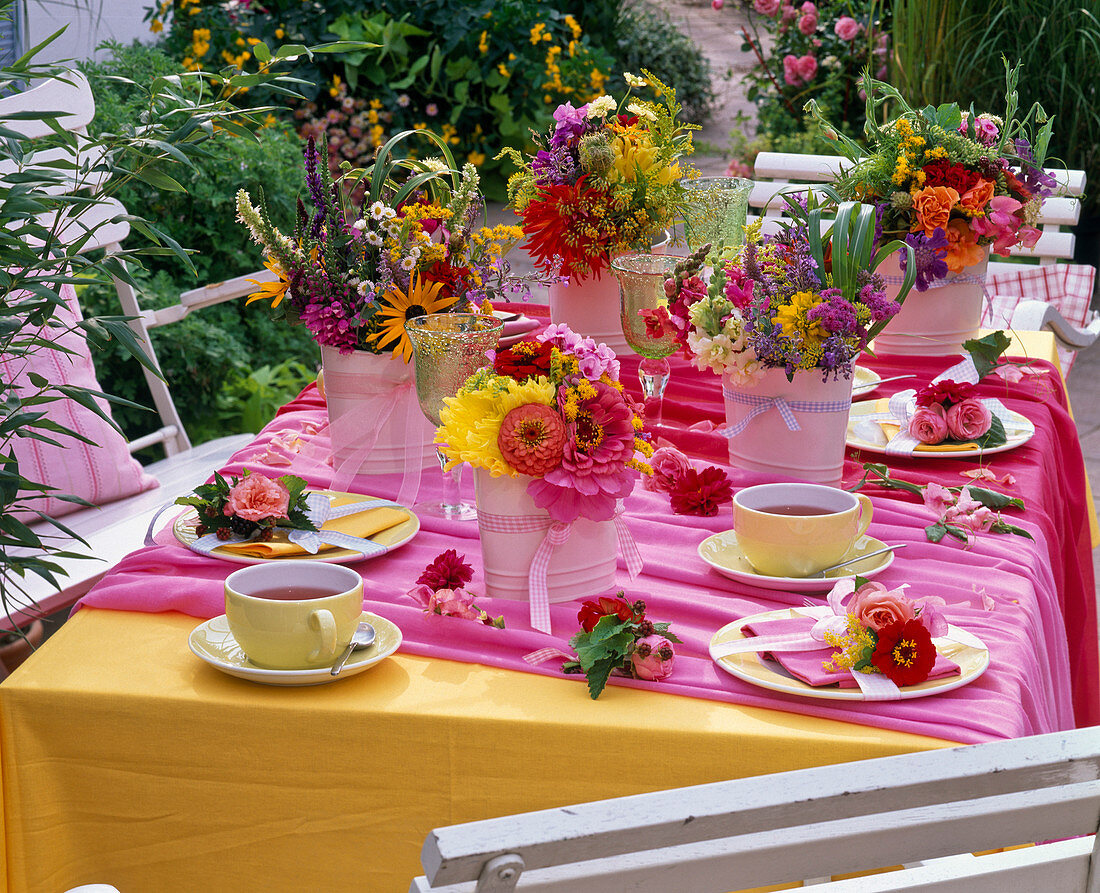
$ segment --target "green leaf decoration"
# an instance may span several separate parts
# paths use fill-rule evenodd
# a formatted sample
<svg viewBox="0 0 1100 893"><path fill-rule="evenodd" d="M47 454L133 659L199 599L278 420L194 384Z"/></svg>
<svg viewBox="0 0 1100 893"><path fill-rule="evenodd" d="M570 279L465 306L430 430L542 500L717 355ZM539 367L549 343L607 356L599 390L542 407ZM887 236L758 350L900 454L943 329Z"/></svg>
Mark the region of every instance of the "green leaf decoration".
<svg viewBox="0 0 1100 893"><path fill-rule="evenodd" d="M1034 537L1027 531L1002 519L995 522L990 529L992 532L1002 534L1015 534L1029 539L1034 541Z"/></svg>
<svg viewBox="0 0 1100 893"><path fill-rule="evenodd" d="M620 664L611 657L599 660L586 669L589 693L593 700L597 699L602 692L612 671Z"/></svg>
<svg viewBox="0 0 1100 893"><path fill-rule="evenodd" d="M1013 508L1024 509L1025 505L1022 499L1013 497L991 490L973 485L967 485L965 488L976 501L989 508L994 509Z"/></svg>
<svg viewBox="0 0 1100 893"><path fill-rule="evenodd" d="M939 543L948 532L947 525L941 522L937 522L936 524L930 525L925 528L926 536L929 541L935 543Z"/></svg>
<svg viewBox="0 0 1100 893"><path fill-rule="evenodd" d="M988 431L981 437L974 441L983 449L987 449L1003 445L1007 442L1007 435L1003 423L998 417L994 415L991 421L991 425Z"/></svg>
<svg viewBox="0 0 1100 893"><path fill-rule="evenodd" d="M1002 356L1011 344L1009 337L1003 331L999 330L979 339L972 339L963 343L963 349L970 354L976 367L979 379L984 378L997 364L998 359Z"/></svg>

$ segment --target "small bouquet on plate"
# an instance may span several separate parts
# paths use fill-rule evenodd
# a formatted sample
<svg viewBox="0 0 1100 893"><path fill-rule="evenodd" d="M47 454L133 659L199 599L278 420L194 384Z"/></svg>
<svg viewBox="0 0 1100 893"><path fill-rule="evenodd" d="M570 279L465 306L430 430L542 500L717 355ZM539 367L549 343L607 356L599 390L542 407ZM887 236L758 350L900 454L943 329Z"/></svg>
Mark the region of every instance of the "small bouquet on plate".
<svg viewBox="0 0 1100 893"><path fill-rule="evenodd" d="M985 246L1006 257L1015 246L1033 247L1041 234L1036 225L1043 200L1054 192L1057 182L1042 168L1054 123L1037 103L1021 118L1017 118L1019 65L1011 68L1006 60L1006 109L1004 117L962 110L955 102L913 110L894 87L865 75L867 148L848 139L825 120L812 100L806 107L853 164L840 175L835 186L844 197L873 205L881 240L902 238L916 250L917 291L924 291L934 282L985 259ZM879 107L887 102L900 111L895 118L880 126Z"/></svg>
<svg viewBox="0 0 1100 893"><path fill-rule="evenodd" d="M911 273L896 300L887 297L884 280L874 271L891 252L906 246L893 242L872 256L873 211L855 202L838 204L835 222L822 233L822 206L812 193L786 197L794 220L776 235L762 236L760 220L746 228L746 243L719 262L708 284L699 276L705 251L696 252L664 285L669 301L667 322L699 369L710 369L737 385L752 385L767 368L784 368L790 381L798 371L815 371L825 380L851 376L855 358L898 310L915 276ZM834 199L836 194L825 188L825 194Z"/></svg>
<svg viewBox="0 0 1100 893"><path fill-rule="evenodd" d="M305 178L313 210L299 203L299 215L292 236L285 235L269 219L262 193L256 206L244 189L237 193L238 217L264 252L273 281L262 282L247 303L267 298L276 315L306 326L318 343L349 353L354 350L398 354L408 363L413 351L403 325L408 317L440 312L467 312L487 298L515 286L503 257L522 234L517 226L477 227L484 206L476 168L468 163L458 173L445 141L429 131L405 131L380 148L372 165L364 170L352 170L346 162L344 175L334 181L325 162L327 149L310 138L305 151ZM399 143L415 134L431 139L443 154L440 158L392 160ZM362 193L361 202L350 198Z"/></svg>
<svg viewBox="0 0 1100 893"><path fill-rule="evenodd" d="M643 424L619 381L619 362L608 347L573 333L566 325L552 325L536 338L496 352L492 366L472 375L454 398L446 398L437 437L450 466L463 462L488 470L492 476L527 477L527 491L538 508L545 509L554 520L567 523L582 518L600 522L614 518L617 501L632 492L637 472L650 472L644 459L653 449L638 436Z"/></svg>
<svg viewBox="0 0 1100 893"><path fill-rule="evenodd" d="M175 504L194 507L198 513L197 536L214 533L220 540L229 540L235 537L271 541L277 527L315 532L317 528L307 513L305 480L290 474L273 479L262 474L245 469L241 477L231 476L228 481L215 471L213 483L199 485L194 490L195 495L176 498Z"/></svg>
<svg viewBox="0 0 1100 893"><path fill-rule="evenodd" d="M676 122L681 109L674 90L643 69L644 79L626 73L628 92L619 102L606 94L576 109L568 101L554 112L554 126L548 134L536 136L537 153L528 160L509 147L502 151L521 169L508 180L509 203L523 220L526 247L543 273L579 279L602 276L612 252L634 249L648 251L654 235L677 218L683 199L679 159L693 152L692 132L697 127ZM632 91L649 86L657 101L631 98Z"/></svg>

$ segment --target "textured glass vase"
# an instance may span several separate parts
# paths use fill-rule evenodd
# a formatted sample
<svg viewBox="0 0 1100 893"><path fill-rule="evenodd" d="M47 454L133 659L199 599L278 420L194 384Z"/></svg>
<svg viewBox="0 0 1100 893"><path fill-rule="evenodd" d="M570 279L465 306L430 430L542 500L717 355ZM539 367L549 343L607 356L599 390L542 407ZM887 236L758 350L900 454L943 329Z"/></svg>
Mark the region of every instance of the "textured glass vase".
<svg viewBox="0 0 1100 893"><path fill-rule="evenodd" d="M744 241L743 228L747 220L748 202L753 184L749 180L731 177L708 177L680 182L687 192L684 206L685 234L691 252L710 242L713 251L741 245Z"/></svg>

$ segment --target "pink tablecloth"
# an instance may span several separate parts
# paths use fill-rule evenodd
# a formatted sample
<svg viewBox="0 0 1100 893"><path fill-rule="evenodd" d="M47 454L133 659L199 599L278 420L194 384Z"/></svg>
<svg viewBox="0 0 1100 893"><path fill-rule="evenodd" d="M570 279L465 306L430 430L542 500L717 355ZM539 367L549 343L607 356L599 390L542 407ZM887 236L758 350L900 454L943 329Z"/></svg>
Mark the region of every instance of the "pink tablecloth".
<svg viewBox="0 0 1100 893"><path fill-rule="evenodd" d="M653 620L668 620L681 638L674 675L660 684L615 678L615 683L832 718L965 742L1036 734L1075 726L1098 721L1094 607L1083 503L1083 468L1058 375L1045 374L997 395L1036 422L1038 432L1032 442L990 463L1000 472L1012 472L1029 507L1018 520L1036 539L985 535L967 552L956 541L928 544L922 530L934 518L906 494L870 490L876 508L870 535L909 547L879 579L892 585L909 582L915 595L936 594L948 600L948 621L972 631L989 647L993 663L984 676L963 688L929 698L887 703L834 703L769 692L727 675L709 659L706 648L715 630L737 618L803 602L805 595L760 590L718 575L695 554L704 536L730 528L729 508L712 518L672 515L667 496L637 489L625 502L628 522L647 562L642 575L630 582L620 562L619 583L629 599L644 598ZM476 567L471 589L477 592L481 574L476 525L422 516L423 532L408 545L385 557L355 565L365 578L366 608L393 619L405 633L403 651L558 676L556 661L531 668L522 655L551 645L564 649L577 628L577 602L552 605L553 636L530 630L525 604L484 598L478 602L492 614L505 614L508 629L499 630L449 618L428 617L404 595L424 566L443 549L455 547ZM162 537L162 543L131 554L83 599L82 605L137 611L179 611L204 619L223 612L222 581L236 566L201 557ZM323 429L324 403L311 385L222 470L234 474L247 467L278 475L292 470L317 488L329 485L328 441ZM688 420L721 419L719 380L676 362L668 414ZM891 461L900 475L958 485L964 461ZM725 458L724 444L712 434L665 432L688 450L717 462ZM947 361L908 360L875 364L884 373L902 367L934 376ZM420 499L439 498L439 475L425 473ZM373 478L370 491L393 498L400 481ZM299 435L299 452L267 449L275 438ZM727 468L738 488L761 478ZM276 453L291 456L292 466L264 464ZM858 465L849 463L845 479L858 477Z"/></svg>

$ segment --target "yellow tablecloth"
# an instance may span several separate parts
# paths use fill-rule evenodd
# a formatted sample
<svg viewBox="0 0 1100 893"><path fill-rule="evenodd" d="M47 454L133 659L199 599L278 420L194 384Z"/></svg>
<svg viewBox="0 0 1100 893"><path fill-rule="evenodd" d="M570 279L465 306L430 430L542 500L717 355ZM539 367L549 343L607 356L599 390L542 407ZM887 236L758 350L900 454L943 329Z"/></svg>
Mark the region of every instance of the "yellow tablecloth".
<svg viewBox="0 0 1100 893"><path fill-rule="evenodd" d="M154 615L83 609L0 688L0 758L3 767L6 888L13 893L53 893L93 881L112 883L125 893L358 891L403 893L417 873L422 839L435 826L652 790L945 746L950 742L785 713L613 686L592 703L577 682L440 660L397 655L360 675L321 687L276 689L228 677L189 654L186 637L198 621L178 614Z"/></svg>

